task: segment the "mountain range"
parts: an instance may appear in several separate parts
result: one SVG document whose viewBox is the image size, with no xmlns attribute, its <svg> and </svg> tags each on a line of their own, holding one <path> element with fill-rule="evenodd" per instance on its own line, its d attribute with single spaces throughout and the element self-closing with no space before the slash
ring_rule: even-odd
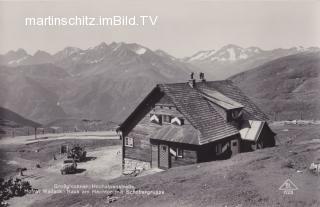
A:
<svg viewBox="0 0 320 207">
<path fill-rule="evenodd" d="M 263 50 L 257 47 L 243 48 L 233 44 L 229 44 L 217 50 L 212 50 L 202 51 L 198 52 L 191 56 L 183 59 L 184 61 L 189 63 L 205 72 L 210 79 L 224 79 L 236 74 L 258 66 L 281 57 L 296 54 L 303 52 L 313 52 L 320 51 L 320 48 L 316 47 L 312 47 L 306 48 L 301 46 L 297 47 L 293 47 L 288 49 L 284 49 L 280 48 L 271 50 Z"/>
<path fill-rule="evenodd" d="M 78 117 L 91 119 L 110 120 L 118 121 L 125 117 L 151 89 L 156 84 L 160 82 L 186 81 L 191 70 L 191 66 L 160 50 L 154 51 L 138 44 L 116 43 L 107 44 L 101 43 L 95 47 L 84 50 L 72 47 L 68 47 L 51 56 L 39 51 L 33 56 L 27 54 L 24 50 L 11 51 L 1 56 L 2 64 L 0 68 L 0 105 L 8 108 L 26 117 L 42 123 L 47 123 L 58 119 L 70 117 Z M 37 58 L 41 56 L 45 59 Z"/>
<path fill-rule="evenodd" d="M 188 80 L 190 72 L 205 72 L 207 80 L 223 79 L 262 65 L 279 58 L 294 54 L 314 53 L 320 49 L 314 47 L 310 48 L 297 47 L 289 49 L 263 50 L 257 47 L 244 48 L 234 45 L 228 45 L 218 50 L 202 51 L 183 59 L 176 58 L 162 50 L 152 50 L 144 46 L 133 43 L 114 42 L 110 44 L 103 43 L 87 49 L 82 49 L 74 47 L 67 47 L 53 55 L 43 51 L 38 51 L 32 55 L 28 54 L 25 50 L 10 51 L 4 55 L 0 55 L 0 105 L 16 112 L 29 119 L 45 124 L 53 121 L 73 118 L 80 119 L 95 119 L 118 122 L 122 121 L 157 83 L 166 82 L 184 82 Z M 254 84 L 260 84 L 256 80 Z M 246 87 L 238 82 L 240 86 Z"/>
<path fill-rule="evenodd" d="M 146 47 L 136 44 L 116 43 L 114 42 L 109 45 L 103 42 L 100 45 L 84 50 L 74 47 L 67 47 L 60 51 L 52 55 L 44 51 L 39 50 L 32 55 L 28 54 L 25 50 L 21 49 L 14 51 L 10 51 L 4 55 L 0 55 L 0 65 L 13 66 L 30 65 L 50 63 L 60 66 L 67 69 L 73 68 L 72 72 L 78 73 L 79 67 L 96 65 L 105 62 L 121 57 L 124 58 L 130 58 L 131 55 L 137 55 L 149 58 L 151 57 L 145 54 L 152 54 L 164 59 L 180 64 L 188 65 L 188 68 L 198 72 L 204 72 L 210 80 L 225 79 L 235 74 L 242 72 L 278 58 L 303 52 L 315 52 L 320 51 L 320 48 L 316 47 L 305 47 L 299 46 L 286 49 L 281 48 L 270 50 L 264 50 L 258 47 L 251 47 L 245 48 L 232 44 L 226 45 L 219 49 L 215 50 L 215 49 L 197 52 L 189 57 L 181 58 L 176 58 L 169 54 L 161 50 L 152 51 Z"/>
</svg>

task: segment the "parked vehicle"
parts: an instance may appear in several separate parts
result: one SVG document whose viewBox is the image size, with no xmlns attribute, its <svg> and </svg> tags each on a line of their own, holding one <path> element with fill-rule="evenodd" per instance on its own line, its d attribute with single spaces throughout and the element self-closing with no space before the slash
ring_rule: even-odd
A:
<svg viewBox="0 0 320 207">
<path fill-rule="evenodd" d="M 67 174 L 69 174 L 76 173 L 77 169 L 77 164 L 75 160 L 72 159 L 68 159 L 63 161 L 63 166 L 61 170 L 60 170 L 62 175 Z"/>
</svg>

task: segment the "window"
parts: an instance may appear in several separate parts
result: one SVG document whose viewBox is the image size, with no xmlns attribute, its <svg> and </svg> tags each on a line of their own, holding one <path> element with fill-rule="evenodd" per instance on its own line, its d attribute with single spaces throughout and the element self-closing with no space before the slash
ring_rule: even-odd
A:
<svg viewBox="0 0 320 207">
<path fill-rule="evenodd" d="M 219 154 L 222 152 L 222 147 L 221 143 L 218 143 L 216 146 L 216 153 Z"/>
<path fill-rule="evenodd" d="M 242 111 L 237 109 L 233 110 L 232 109 L 229 113 L 230 115 L 228 116 L 232 116 L 230 118 L 230 120 L 236 120 L 241 118 L 242 116 Z"/>
<path fill-rule="evenodd" d="M 163 115 L 163 122 L 166 123 L 171 123 L 171 116 L 167 115 Z"/>
<path fill-rule="evenodd" d="M 133 138 L 127 137 L 125 139 L 125 146 L 129 147 L 133 147 Z"/>
<path fill-rule="evenodd" d="M 232 145 L 235 146 L 237 146 L 237 142 L 235 140 Z"/>
<path fill-rule="evenodd" d="M 181 125 L 184 125 L 184 119 L 180 118 Z"/>
<path fill-rule="evenodd" d="M 232 118 L 235 119 L 237 118 L 239 113 L 237 112 L 239 111 L 234 110 L 232 111 L 231 112 Z"/>
</svg>

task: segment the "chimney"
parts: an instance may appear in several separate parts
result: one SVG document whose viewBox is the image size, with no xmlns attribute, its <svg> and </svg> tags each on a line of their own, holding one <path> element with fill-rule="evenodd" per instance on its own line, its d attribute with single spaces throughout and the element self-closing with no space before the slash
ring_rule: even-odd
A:
<svg viewBox="0 0 320 207">
<path fill-rule="evenodd" d="M 202 82 L 205 82 L 206 81 L 204 75 L 204 73 L 202 72 L 200 72 L 199 77 Z"/>
<path fill-rule="evenodd" d="M 189 82 L 188 82 L 191 88 L 194 88 L 196 84 L 196 80 L 194 78 L 194 72 L 191 72 Z"/>
</svg>

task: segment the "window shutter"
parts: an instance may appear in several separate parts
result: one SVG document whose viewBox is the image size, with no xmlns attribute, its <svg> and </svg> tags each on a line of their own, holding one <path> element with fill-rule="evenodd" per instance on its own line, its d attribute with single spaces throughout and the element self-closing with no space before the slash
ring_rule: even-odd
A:
<svg viewBox="0 0 320 207">
<path fill-rule="evenodd" d="M 175 150 L 171 148 L 170 147 L 170 151 L 171 155 L 176 156 L 177 156 L 177 154 Z"/>
<path fill-rule="evenodd" d="M 173 124 L 182 125 L 181 122 L 181 120 L 177 117 L 176 117 L 172 119 L 171 122 Z"/>
<path fill-rule="evenodd" d="M 156 116 L 155 114 L 151 116 L 150 121 L 156 123 L 160 123 L 160 121 L 157 115 Z"/>
</svg>

